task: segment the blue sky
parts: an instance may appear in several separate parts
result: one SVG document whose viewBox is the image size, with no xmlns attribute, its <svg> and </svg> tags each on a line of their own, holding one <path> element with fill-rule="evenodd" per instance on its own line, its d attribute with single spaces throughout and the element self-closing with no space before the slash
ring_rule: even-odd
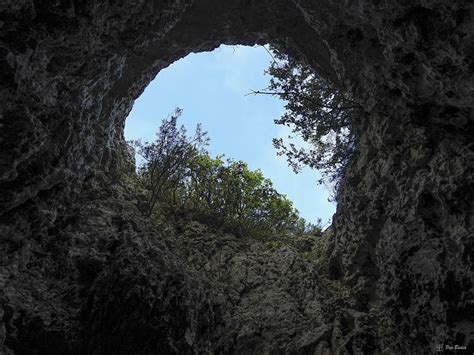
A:
<svg viewBox="0 0 474 355">
<path fill-rule="evenodd" d="M 272 145 L 272 138 L 286 137 L 289 133 L 288 128 L 276 125 L 272 122 L 284 112 L 284 102 L 268 95 L 246 95 L 252 90 L 267 88 L 270 77 L 264 74 L 264 70 L 268 68 L 271 58 L 267 51 L 261 46 L 250 47 L 244 46 L 222 46 L 212 52 L 193 53 L 162 70 L 136 101 L 126 121 L 125 136 L 127 140 L 141 139 L 145 141 L 152 141 L 162 119 L 166 117 L 177 107 L 183 108 L 183 113 L 179 121 L 192 133 L 197 123 L 202 123 L 203 129 L 209 133 L 210 141 L 209 150 L 212 155 L 223 154 L 236 160 L 242 160 L 248 163 L 250 170 L 261 169 L 265 177 L 270 178 L 278 191 L 288 197 L 306 220 L 313 223 L 321 217 L 324 225 L 331 219 L 336 207 L 334 203 L 328 202 L 329 192 L 327 188 L 317 184 L 318 172 L 307 169 L 297 175 L 287 165 L 285 157 L 276 156 L 276 151 Z"/>
</svg>

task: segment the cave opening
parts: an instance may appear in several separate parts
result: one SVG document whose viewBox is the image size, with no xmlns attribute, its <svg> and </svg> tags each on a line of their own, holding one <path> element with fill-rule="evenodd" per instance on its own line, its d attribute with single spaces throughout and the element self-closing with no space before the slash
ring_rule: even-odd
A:
<svg viewBox="0 0 474 355">
<path fill-rule="evenodd" d="M 313 224 L 322 223 L 323 228 L 329 227 L 336 205 L 331 199 L 331 186 L 316 183 L 322 176 L 317 170 L 306 167 L 296 175 L 288 165 L 284 156 L 278 156 L 275 148 L 272 144 L 272 138 L 287 139 L 290 134 L 298 145 L 307 145 L 300 136 L 293 134 L 288 126 L 275 124 L 274 120 L 278 119 L 285 111 L 285 102 L 273 95 L 253 95 L 254 91 L 268 88 L 271 77 L 267 71 L 274 58 L 267 45 L 246 46 L 242 45 L 222 45 L 210 52 L 192 53 L 161 70 L 135 102 L 125 122 L 124 134 L 127 141 L 143 140 L 149 142 L 153 141 L 160 122 L 177 107 L 183 110 L 180 121 L 190 133 L 197 124 L 202 124 L 203 130 L 208 132 L 210 140 L 209 153 L 213 156 L 223 154 L 227 157 L 246 162 L 251 170 L 261 170 L 264 176 L 272 181 L 277 191 L 287 196 L 305 220 Z M 141 160 L 137 154 L 137 164 Z"/>
</svg>

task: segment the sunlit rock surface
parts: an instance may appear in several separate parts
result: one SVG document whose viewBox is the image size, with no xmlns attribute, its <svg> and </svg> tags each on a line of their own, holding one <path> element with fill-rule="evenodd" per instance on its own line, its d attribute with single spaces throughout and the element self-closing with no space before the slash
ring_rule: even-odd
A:
<svg viewBox="0 0 474 355">
<path fill-rule="evenodd" d="M 0 7 L 0 353 L 46 353 L 267 353 L 433 353 L 439 343 L 474 347 L 473 204 L 474 3 L 467 1 L 422 0 L 406 1 L 227 1 L 207 0 L 108 2 L 74 1 L 4 1 Z M 359 145 L 346 176 L 330 237 L 323 244 L 329 274 L 307 257 L 309 251 L 283 245 L 265 250 L 265 244 L 207 231 L 201 224 L 182 227 L 181 233 L 147 223 L 136 209 L 136 197 L 124 181 L 131 168 L 123 136 L 124 120 L 134 101 L 160 69 L 191 52 L 212 50 L 221 44 L 260 44 L 272 42 L 309 62 L 321 75 L 352 91 L 366 112 L 354 123 Z M 196 266 L 197 259 L 214 268 L 218 254 L 226 256 L 226 265 L 219 277 Z M 185 235 L 196 235 L 190 245 L 183 244 Z"/>
</svg>

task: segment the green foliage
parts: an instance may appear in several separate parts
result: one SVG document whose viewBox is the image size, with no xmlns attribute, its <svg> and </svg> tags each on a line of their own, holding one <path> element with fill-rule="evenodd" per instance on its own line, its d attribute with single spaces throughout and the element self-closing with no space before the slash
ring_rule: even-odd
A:
<svg viewBox="0 0 474 355">
<path fill-rule="evenodd" d="M 297 210 L 293 208 L 292 202 L 275 190 L 271 181 L 265 178 L 260 170 L 251 171 L 245 162 L 225 159 L 222 155 L 212 158 L 204 148 L 208 140 L 206 133 L 198 126 L 193 137 L 187 137 L 185 127 L 177 128 L 177 121 L 182 110 L 177 109 L 175 113 L 163 121 L 157 134 L 155 142 L 151 143 L 135 142 L 139 155 L 144 159 L 138 170 L 138 179 L 146 194 L 145 212 L 149 217 L 154 213 L 162 213 L 166 210 L 188 210 L 197 211 L 236 233 L 268 234 L 277 233 L 302 234 L 308 227 L 303 218 L 299 217 Z"/>
<path fill-rule="evenodd" d="M 203 151 L 204 147 L 208 142 L 207 133 L 202 131 L 200 125 L 197 126 L 193 137 L 188 138 L 186 130 L 184 126 L 178 128 L 177 121 L 183 111 L 178 108 L 167 118 L 163 120 L 158 132 L 156 134 L 156 139 L 153 143 L 137 141 L 132 142 L 144 162 L 138 167 L 138 180 L 146 192 L 145 214 L 149 216 L 153 213 L 158 202 L 170 197 L 169 195 L 175 194 L 177 190 L 188 170 L 188 163 L 190 159 Z"/>
<path fill-rule="evenodd" d="M 284 114 L 275 123 L 292 127 L 292 132 L 299 136 L 307 143 L 308 147 L 297 147 L 295 143 L 291 142 L 292 137 L 288 137 L 291 143 L 287 143 L 282 139 L 274 139 L 273 144 L 278 151 L 278 155 L 286 155 L 288 163 L 295 172 L 299 172 L 303 166 L 319 169 L 323 176 L 319 183 L 327 182 L 336 184 L 335 190 L 337 195 L 338 184 L 353 152 L 356 138 L 352 128 L 354 113 L 360 106 L 352 101 L 351 97 L 347 92 L 341 91 L 332 83 L 322 78 L 308 65 L 272 48 L 274 60 L 266 72 L 271 78 L 269 87 L 262 91 L 253 91 L 254 94 L 267 94 L 279 97 L 286 102 Z"/>
<path fill-rule="evenodd" d="M 265 178 L 260 170 L 251 171 L 245 162 L 228 159 L 224 161 L 223 156 L 211 157 L 206 153 L 195 156 L 189 163 L 189 177 L 188 182 L 185 186 L 184 198 L 180 204 L 194 209 L 198 208 L 219 220 L 223 225 L 232 228 L 234 232 L 245 232 L 249 231 L 262 233 L 285 232 L 295 232 L 300 228 L 304 228 L 305 222 L 298 214 L 289 200 L 274 189 L 271 181 Z"/>
<path fill-rule="evenodd" d="M 305 224 L 304 229 L 304 234 L 310 236 L 320 236 L 322 232 L 322 219 L 320 218 L 318 218 L 316 224 L 310 223 Z"/>
<path fill-rule="evenodd" d="M 286 245 L 283 241 L 277 240 L 275 240 L 267 243 L 270 248 L 273 249 L 280 249 L 286 246 Z"/>
</svg>

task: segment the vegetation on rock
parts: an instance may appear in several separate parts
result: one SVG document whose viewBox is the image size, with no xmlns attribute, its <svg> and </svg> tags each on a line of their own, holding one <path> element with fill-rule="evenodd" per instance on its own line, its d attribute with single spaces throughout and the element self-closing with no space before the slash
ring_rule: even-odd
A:
<svg viewBox="0 0 474 355">
<path fill-rule="evenodd" d="M 245 162 L 226 159 L 221 155 L 212 158 L 205 149 L 209 138 L 198 124 L 193 135 L 189 137 L 184 126 L 178 127 L 177 121 L 181 113 L 179 108 L 174 113 L 162 121 L 154 142 L 150 143 L 137 141 L 133 142 L 143 160 L 138 169 L 138 181 L 146 196 L 143 210 L 147 216 L 157 215 L 172 211 L 183 210 L 194 211 L 237 234 L 248 233 L 255 235 L 263 235 L 275 233 L 295 234 L 312 233 L 321 227 L 305 222 L 288 198 L 277 192 L 270 179 L 264 177 L 260 170 L 251 171 Z"/>
</svg>

